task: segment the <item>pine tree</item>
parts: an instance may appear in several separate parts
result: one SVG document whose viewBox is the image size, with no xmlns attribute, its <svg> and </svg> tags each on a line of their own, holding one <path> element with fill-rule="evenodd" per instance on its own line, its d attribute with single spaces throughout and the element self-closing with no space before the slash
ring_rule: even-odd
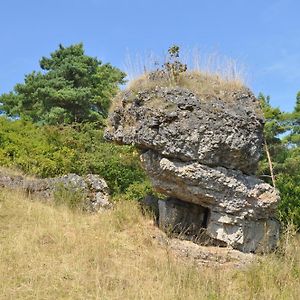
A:
<svg viewBox="0 0 300 300">
<path fill-rule="evenodd" d="M 107 116 L 108 108 L 112 97 L 116 94 L 119 84 L 123 83 L 125 74 L 118 69 L 108 64 L 104 64 L 96 58 L 85 55 L 82 43 L 65 47 L 60 44 L 58 49 L 49 55 L 51 57 L 43 57 L 40 61 L 41 71 L 31 73 L 25 76 L 24 83 L 16 85 L 11 93 L 0 96 L 0 102 L 3 104 L 2 109 L 10 116 L 19 116 L 37 123 L 48 124 L 67 124 L 75 122 L 94 122 L 101 123 L 103 119 Z"/>
<path fill-rule="evenodd" d="M 273 108 L 270 104 L 270 98 L 260 94 L 259 97 L 265 118 L 265 137 L 272 163 L 276 186 L 280 190 L 281 200 L 278 211 L 280 219 L 285 223 L 292 222 L 300 228 L 300 142 L 300 93 L 298 93 L 296 100 L 296 104 L 293 112 L 289 113 L 284 113 L 278 108 Z M 270 183 L 270 172 L 269 164 L 266 153 L 260 162 L 259 175 Z"/>
</svg>

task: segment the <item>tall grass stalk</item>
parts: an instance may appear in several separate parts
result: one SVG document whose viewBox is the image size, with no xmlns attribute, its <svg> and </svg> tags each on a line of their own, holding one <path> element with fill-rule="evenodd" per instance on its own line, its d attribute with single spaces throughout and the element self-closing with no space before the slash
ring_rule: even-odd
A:
<svg viewBox="0 0 300 300">
<path fill-rule="evenodd" d="M 210 52 L 201 51 L 198 47 L 193 49 L 180 49 L 180 60 L 187 65 L 189 72 L 195 72 L 200 73 L 205 76 L 213 77 L 226 82 L 235 82 L 244 85 L 248 83 L 247 72 L 245 66 L 237 60 L 222 54 L 216 51 Z M 128 76 L 129 84 L 134 80 L 160 68 L 167 62 L 168 58 L 167 52 L 160 55 L 158 55 L 152 52 L 141 54 L 138 53 L 132 54 L 128 51 L 125 58 L 124 69 Z"/>
</svg>

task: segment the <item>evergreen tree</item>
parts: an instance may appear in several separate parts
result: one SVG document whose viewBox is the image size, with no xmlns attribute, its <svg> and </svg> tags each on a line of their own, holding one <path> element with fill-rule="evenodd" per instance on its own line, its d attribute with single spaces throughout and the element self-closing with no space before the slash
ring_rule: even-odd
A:
<svg viewBox="0 0 300 300">
<path fill-rule="evenodd" d="M 116 93 L 118 89 L 118 85 L 123 83 L 125 74 L 118 69 L 108 64 L 104 64 L 98 59 L 85 55 L 82 43 L 65 47 L 60 44 L 58 49 L 49 55 L 51 57 L 43 57 L 40 61 L 40 66 L 42 70 L 38 72 L 33 72 L 25 76 L 25 81 L 21 84 L 17 84 L 12 92 L 0 96 L 0 102 L 3 104 L 2 109 L 10 116 L 19 116 L 37 123 L 48 124 L 68 124 L 74 122 L 96 122 L 101 123 L 103 119 L 107 116 L 108 109 L 111 99 Z"/>
<path fill-rule="evenodd" d="M 300 228 L 300 142 L 300 93 L 298 93 L 294 110 L 292 113 L 287 113 L 281 112 L 279 108 L 273 108 L 270 104 L 270 98 L 260 94 L 259 98 L 261 102 L 261 106 L 265 117 L 265 137 L 272 160 L 272 163 L 275 175 L 276 187 L 280 190 L 281 201 L 279 205 L 279 218 L 285 223 L 292 222 Z M 259 175 L 263 177 L 266 181 L 270 182 L 270 170 L 266 155 L 265 154 L 260 163 L 259 171 Z"/>
</svg>

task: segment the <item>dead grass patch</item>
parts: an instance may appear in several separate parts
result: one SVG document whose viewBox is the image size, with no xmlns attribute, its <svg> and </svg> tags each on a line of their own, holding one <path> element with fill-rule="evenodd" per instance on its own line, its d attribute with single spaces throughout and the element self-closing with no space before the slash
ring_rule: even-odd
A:
<svg viewBox="0 0 300 300">
<path fill-rule="evenodd" d="M 119 201 L 114 210 L 92 215 L 71 211 L 64 206 L 56 207 L 27 200 L 22 193 L 0 190 L 0 299 L 298 299 L 300 292 L 299 282 L 300 278 L 300 242 L 298 238 L 290 237 L 284 240 L 280 254 L 272 254 L 261 258 L 260 262 L 242 270 L 225 270 L 213 268 L 197 268 L 192 262 L 186 263 L 173 256 L 168 246 L 160 246 L 153 240 L 151 232 L 151 219 L 142 214 L 137 203 L 130 201 Z"/>
<path fill-rule="evenodd" d="M 140 77 L 130 82 L 128 85 L 127 91 L 129 91 L 136 95 L 137 93 L 142 91 L 153 90 L 157 88 L 165 87 L 170 88 L 174 88 L 178 87 L 187 89 L 200 98 L 201 100 L 207 97 L 225 98 L 226 95 L 226 101 L 230 100 L 230 94 L 239 91 L 246 89 L 242 82 L 238 80 L 226 80 L 221 77 L 217 74 L 202 73 L 199 71 L 190 71 L 180 74 L 179 74 L 177 82 L 170 80 L 167 76 L 157 77 L 155 79 L 151 79 L 151 74 L 144 74 Z"/>
</svg>

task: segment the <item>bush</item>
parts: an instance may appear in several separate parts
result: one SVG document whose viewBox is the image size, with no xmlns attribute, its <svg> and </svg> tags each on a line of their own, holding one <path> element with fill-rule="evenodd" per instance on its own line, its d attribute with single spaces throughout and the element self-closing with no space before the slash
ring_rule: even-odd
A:
<svg viewBox="0 0 300 300">
<path fill-rule="evenodd" d="M 151 186 L 151 183 L 147 180 L 146 180 L 142 182 L 135 182 L 130 185 L 126 190 L 125 195 L 125 199 L 128 200 L 136 200 L 140 201 L 144 199 L 147 195 L 152 194 L 153 194 L 153 190 Z"/>
<path fill-rule="evenodd" d="M 140 166 L 139 154 L 133 146 L 118 146 L 104 141 L 103 136 L 103 131 L 95 128 L 88 124 L 84 125 L 62 126 L 58 127 L 52 126 L 37 126 L 27 121 L 18 120 L 14 121 L 8 119 L 4 117 L 0 117 L 0 165 L 8 167 L 15 167 L 23 171 L 28 174 L 36 175 L 40 177 L 53 177 L 69 173 L 75 173 L 81 175 L 91 173 L 98 174 L 106 180 L 111 190 L 113 195 L 124 193 L 129 186 L 135 182 L 142 182 L 146 179 L 144 172 Z"/>
<path fill-rule="evenodd" d="M 300 184 L 299 186 L 300 180 L 300 175 L 296 175 L 292 176 L 285 174 L 281 174 L 277 179 L 276 184 L 277 182 L 277 187 L 280 191 L 281 199 L 278 209 L 279 215 L 280 220 L 285 224 L 289 224 L 290 223 L 294 224 L 298 228 L 300 228 Z"/>
</svg>

